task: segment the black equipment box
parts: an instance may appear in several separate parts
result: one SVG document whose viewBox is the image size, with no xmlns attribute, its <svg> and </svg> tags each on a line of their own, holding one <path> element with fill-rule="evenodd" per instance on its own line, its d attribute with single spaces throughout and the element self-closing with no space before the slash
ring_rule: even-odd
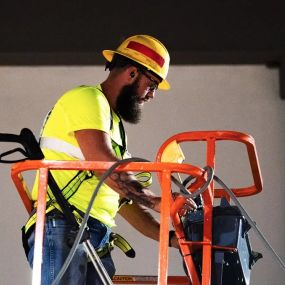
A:
<svg viewBox="0 0 285 285">
<path fill-rule="evenodd" d="M 232 206 L 223 198 L 220 206 L 213 207 L 213 235 L 212 239 L 213 245 L 236 248 L 234 251 L 222 250 L 213 250 L 212 257 L 212 280 L 211 285 L 250 285 L 250 274 L 252 266 L 262 255 L 258 253 L 252 252 L 248 235 L 248 233 L 250 226 L 239 210 L 236 206 Z M 186 240 L 191 241 L 203 241 L 203 235 L 204 215 L 203 207 L 199 207 L 196 212 L 191 212 L 182 219 Z M 195 263 L 197 271 L 201 274 L 202 270 L 202 254 L 201 250 L 197 250 L 193 255 L 193 259 Z"/>
</svg>

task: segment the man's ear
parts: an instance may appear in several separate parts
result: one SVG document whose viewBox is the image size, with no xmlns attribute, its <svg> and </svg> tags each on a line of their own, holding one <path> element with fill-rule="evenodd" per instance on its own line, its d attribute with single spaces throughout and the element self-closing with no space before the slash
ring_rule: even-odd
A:
<svg viewBox="0 0 285 285">
<path fill-rule="evenodd" d="M 130 66 L 127 70 L 128 74 L 127 74 L 131 80 L 132 81 L 137 77 L 138 73 L 138 71 L 136 67 L 132 66 Z"/>
</svg>

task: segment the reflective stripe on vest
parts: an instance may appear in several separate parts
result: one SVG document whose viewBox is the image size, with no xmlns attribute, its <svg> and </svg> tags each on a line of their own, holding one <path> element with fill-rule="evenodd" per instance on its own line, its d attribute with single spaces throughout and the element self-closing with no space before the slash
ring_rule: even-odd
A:
<svg viewBox="0 0 285 285">
<path fill-rule="evenodd" d="M 40 146 L 41 148 L 45 148 L 50 150 L 63 153 L 68 155 L 74 158 L 81 160 L 85 160 L 80 148 L 66 142 L 62 140 L 55 138 L 45 137 L 41 137 L 40 142 Z"/>
<path fill-rule="evenodd" d="M 55 138 L 45 137 L 41 137 L 40 142 L 40 146 L 41 148 L 45 148 L 53 151 L 60 152 L 77 159 L 81 160 L 85 160 L 80 148 L 66 142 L 62 140 Z M 124 155 L 125 154 L 122 154 L 121 146 L 120 146 L 115 142 L 112 139 L 112 146 L 115 153 L 118 158 L 122 159 Z M 130 156 L 129 154 L 128 157 Z"/>
</svg>

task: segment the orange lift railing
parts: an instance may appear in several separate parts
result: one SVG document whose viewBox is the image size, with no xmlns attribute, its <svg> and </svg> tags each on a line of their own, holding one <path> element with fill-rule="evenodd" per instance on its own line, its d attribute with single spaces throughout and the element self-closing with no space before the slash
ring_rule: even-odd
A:
<svg viewBox="0 0 285 285">
<path fill-rule="evenodd" d="M 173 203 L 171 210 L 171 219 L 180 243 L 181 250 L 189 276 L 193 285 L 210 285 L 211 283 L 212 255 L 213 249 L 218 249 L 232 251 L 236 249 L 229 247 L 214 246 L 212 241 L 213 231 L 213 210 L 214 198 L 219 198 L 224 197 L 230 200 L 230 198 L 224 189 L 215 188 L 214 181 L 213 179 L 209 188 L 202 194 L 204 202 L 204 215 L 203 236 L 203 240 L 198 242 L 192 242 L 186 240 L 184 231 L 179 214 L 178 215 L 181 204 L 177 203 Z M 254 195 L 258 193 L 262 190 L 262 181 L 258 159 L 254 139 L 250 136 L 243 133 L 231 131 L 199 131 L 195 132 L 187 132 L 177 134 L 166 140 L 160 148 L 157 155 L 157 161 L 161 161 L 168 146 L 174 142 L 178 145 L 184 142 L 202 141 L 206 142 L 206 165 L 215 170 L 216 147 L 217 141 L 229 140 L 238 142 L 246 145 L 247 152 L 251 168 L 254 184 L 243 188 L 235 188 L 231 189 L 236 196 L 239 197 Z M 202 272 L 201 277 L 199 277 L 191 254 L 198 249 L 202 250 Z M 188 189 L 191 191 L 195 191 L 195 189 Z"/>
<path fill-rule="evenodd" d="M 160 148 L 155 162 L 131 162 L 117 167 L 116 171 L 145 171 L 157 173 L 159 178 L 161 189 L 161 202 L 160 235 L 158 265 L 158 276 L 115 276 L 113 280 L 114 284 L 157 284 L 161 285 L 176 284 L 211 285 L 211 273 L 212 251 L 217 248 L 222 248 L 212 244 L 212 227 L 214 198 L 229 197 L 223 189 L 216 189 L 213 180 L 202 194 L 204 201 L 204 213 L 203 240 L 198 242 L 186 241 L 180 217 L 180 210 L 187 198 L 173 199 L 172 193 L 171 178 L 174 173 L 183 174 L 194 177 L 197 181 L 187 190 L 192 193 L 207 182 L 207 172 L 202 168 L 181 162 L 179 155 L 179 147 L 172 148 L 173 142 L 177 147 L 181 142 L 202 141 L 207 142 L 206 165 L 215 170 L 216 142 L 223 140 L 230 140 L 242 143 L 246 145 L 248 156 L 250 163 L 254 184 L 248 187 L 231 189 L 237 197 L 248 196 L 256 194 L 262 190 L 262 182 L 257 155 L 253 138 L 246 134 L 230 131 L 203 131 L 199 132 L 186 132 L 175 135 L 167 140 Z M 46 198 L 48 175 L 49 170 L 96 170 L 105 171 L 112 166 L 113 162 L 67 161 L 27 160 L 27 161 L 15 163 L 12 167 L 11 175 L 19 194 L 29 214 L 33 208 L 33 203 L 30 198 L 29 191 L 23 178 L 24 171 L 39 170 L 39 184 L 37 214 L 35 233 L 35 246 L 33 276 L 33 285 L 40 285 L 43 235 L 45 218 Z M 175 230 L 189 277 L 179 276 L 168 276 L 168 245 L 169 231 L 171 222 Z M 198 249 L 202 249 L 202 277 L 198 276 L 191 254 Z M 233 247 L 222 247 L 223 250 L 233 251 Z M 170 154 L 171 158 L 166 153 Z"/>
</svg>

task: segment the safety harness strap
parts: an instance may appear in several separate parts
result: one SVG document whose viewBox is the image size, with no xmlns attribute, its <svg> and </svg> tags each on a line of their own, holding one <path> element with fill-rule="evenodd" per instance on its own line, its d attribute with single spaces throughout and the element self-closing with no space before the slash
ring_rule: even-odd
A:
<svg viewBox="0 0 285 285">
<path fill-rule="evenodd" d="M 21 143 L 23 145 L 26 151 L 26 155 L 27 159 L 36 160 L 40 160 L 44 159 L 44 155 L 34 135 L 31 131 L 30 129 L 25 128 L 21 130 L 21 132 L 17 142 Z M 78 228 L 78 224 L 74 216 L 70 207 L 70 205 L 63 195 L 52 174 L 49 170 L 48 173 L 48 185 L 52 193 L 67 219 L 71 225 Z"/>
<path fill-rule="evenodd" d="M 96 251 L 99 257 L 101 258 L 115 248 L 113 247 L 116 246 L 124 252 L 127 257 L 134 258 L 136 253 L 135 252 L 131 245 L 129 244 L 127 240 L 120 235 L 116 233 L 112 232 L 110 235 L 109 243 L 106 243 L 103 247 L 96 249 Z"/>
</svg>

